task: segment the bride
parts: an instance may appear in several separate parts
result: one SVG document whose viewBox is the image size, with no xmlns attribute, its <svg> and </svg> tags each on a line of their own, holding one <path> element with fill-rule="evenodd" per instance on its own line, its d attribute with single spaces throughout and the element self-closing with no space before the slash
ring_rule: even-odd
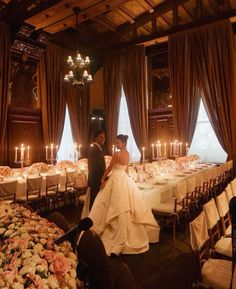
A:
<svg viewBox="0 0 236 289">
<path fill-rule="evenodd" d="M 124 135 L 118 135 L 116 141 L 116 146 L 119 152 L 115 152 L 109 165 L 102 178 L 101 189 L 96 198 L 90 213 L 89 216 L 93 221 L 94 224 L 93 229 L 101 238 L 105 247 L 107 255 L 114 254 L 135 254 L 144 252 L 149 249 L 149 243 L 154 243 L 159 241 L 159 227 L 153 216 L 150 208 L 146 205 L 142 195 L 134 181 L 128 176 L 129 153 L 126 149 L 126 147 L 128 136 Z M 108 181 L 106 180 L 109 175 Z"/>
</svg>

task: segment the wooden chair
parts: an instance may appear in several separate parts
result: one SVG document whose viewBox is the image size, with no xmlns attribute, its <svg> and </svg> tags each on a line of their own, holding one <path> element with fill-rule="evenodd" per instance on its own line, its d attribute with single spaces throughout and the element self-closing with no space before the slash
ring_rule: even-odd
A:
<svg viewBox="0 0 236 289">
<path fill-rule="evenodd" d="M 229 205 L 226 196 L 225 192 L 223 191 L 220 195 L 216 197 L 216 203 L 220 219 L 222 234 L 224 237 L 232 235 L 231 234 L 232 229 L 231 226 L 231 220 L 229 210 Z"/>
<path fill-rule="evenodd" d="M 27 178 L 27 191 L 26 198 L 27 204 L 29 201 L 38 200 L 41 198 L 42 177 L 43 176 L 36 176 L 38 177 L 33 177 Z"/>
<path fill-rule="evenodd" d="M 55 174 L 53 175 L 47 175 L 46 178 L 46 194 L 47 206 L 47 210 L 50 210 L 51 208 L 51 203 L 52 205 L 54 210 L 56 207 L 57 204 L 58 206 L 58 191 L 60 176 L 60 174 Z"/>
<path fill-rule="evenodd" d="M 230 238 L 225 238 L 222 236 L 219 224 L 220 219 L 216 205 L 214 199 L 211 199 L 209 202 L 203 205 L 203 210 L 205 214 L 207 222 L 208 231 L 210 238 L 210 245 L 212 250 L 216 252 L 214 253 L 222 258 L 232 259 L 232 239 Z"/>
<path fill-rule="evenodd" d="M 192 286 L 198 288 L 202 287 L 206 288 L 223 289 L 229 289 L 230 285 L 232 269 L 232 262 L 228 260 L 216 259 L 211 259 L 211 250 L 209 244 L 209 236 L 208 234 L 206 217 L 204 212 L 200 212 L 202 213 L 190 223 L 190 235 L 191 245 L 192 249 L 197 256 L 199 260 L 200 266 L 201 271 L 202 281 L 196 283 Z M 234 277 L 233 279 L 235 285 L 236 283 L 236 274 L 234 271 Z"/>
<path fill-rule="evenodd" d="M 16 201 L 16 197 L 17 181 L 13 180 L 15 181 L 8 181 L 0 182 L 0 199 L 4 201 L 9 203 L 10 202 L 14 202 Z"/>
</svg>

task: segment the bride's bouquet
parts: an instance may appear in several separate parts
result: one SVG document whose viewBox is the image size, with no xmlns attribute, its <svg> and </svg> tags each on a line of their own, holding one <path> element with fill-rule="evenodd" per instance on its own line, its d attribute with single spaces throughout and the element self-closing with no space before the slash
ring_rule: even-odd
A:
<svg viewBox="0 0 236 289">
<path fill-rule="evenodd" d="M 26 288 L 33 289 L 76 289 L 76 272 L 77 260 L 76 256 L 72 251 L 70 243 L 66 241 L 58 246 L 54 243 L 54 239 L 63 234 L 63 231 L 52 223 L 23 207 L 17 204 L 6 204 L 0 201 L 0 288 L 5 289 L 22 289 Z"/>
</svg>

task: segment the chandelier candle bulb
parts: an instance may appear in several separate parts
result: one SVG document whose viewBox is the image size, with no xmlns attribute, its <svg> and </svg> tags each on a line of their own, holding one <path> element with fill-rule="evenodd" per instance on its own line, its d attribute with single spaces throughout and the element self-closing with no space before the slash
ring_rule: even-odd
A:
<svg viewBox="0 0 236 289">
<path fill-rule="evenodd" d="M 88 71 L 86 70 L 84 70 L 83 77 L 86 78 L 88 77 Z"/>
<path fill-rule="evenodd" d="M 142 150 L 142 159 L 144 163 L 145 161 L 145 147 L 143 147 Z"/>
<path fill-rule="evenodd" d="M 15 162 L 17 162 L 17 157 L 18 151 L 18 147 L 15 147 Z"/>
<path fill-rule="evenodd" d="M 151 145 L 152 151 L 152 158 L 154 161 L 155 157 L 154 146 L 154 144 Z"/>
<path fill-rule="evenodd" d="M 93 80 L 92 77 L 92 75 L 90 73 L 87 78 L 87 80 L 88 82 Z"/>
</svg>

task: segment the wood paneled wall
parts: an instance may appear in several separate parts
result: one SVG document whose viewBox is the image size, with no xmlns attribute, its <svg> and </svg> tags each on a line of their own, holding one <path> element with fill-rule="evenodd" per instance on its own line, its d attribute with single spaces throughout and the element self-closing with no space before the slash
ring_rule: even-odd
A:
<svg viewBox="0 0 236 289">
<path fill-rule="evenodd" d="M 42 128 L 42 123 L 41 110 L 37 109 L 32 109 L 18 108 L 10 107 L 8 114 L 8 128 L 7 126 L 8 142 L 7 146 L 8 148 L 8 160 L 9 166 L 14 167 L 20 166 L 14 163 L 14 148 L 21 144 L 25 144 L 26 146 L 30 146 L 30 159 L 28 163 L 29 165 L 35 162 L 44 161 L 43 135 Z"/>
</svg>

